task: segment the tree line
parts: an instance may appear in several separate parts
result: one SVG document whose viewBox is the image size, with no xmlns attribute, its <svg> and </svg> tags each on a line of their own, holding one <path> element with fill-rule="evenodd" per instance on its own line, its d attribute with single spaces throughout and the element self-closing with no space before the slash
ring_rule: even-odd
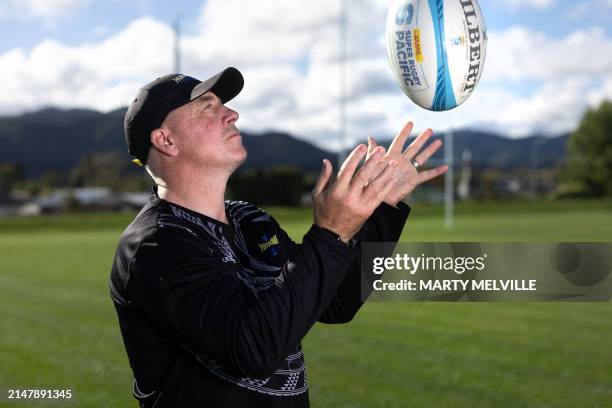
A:
<svg viewBox="0 0 612 408">
<path fill-rule="evenodd" d="M 569 137 L 567 147 L 568 154 L 566 163 L 561 169 L 555 169 L 560 181 L 558 188 L 559 196 L 612 197 L 612 102 L 604 101 L 601 105 L 587 110 L 578 127 Z M 151 182 L 144 172 L 132 167 L 119 152 L 111 151 L 85 155 L 80 161 L 68 174 L 60 174 L 50 170 L 36 180 L 27 179 L 24 166 L 19 163 L 0 163 L 0 201 L 8 199 L 10 191 L 17 189 L 24 190 L 32 195 L 43 194 L 56 188 L 69 187 L 107 186 L 119 191 L 136 191 L 150 189 Z M 238 172 L 231 177 L 228 187 L 228 197 L 254 202 L 263 205 L 298 205 L 314 184 L 316 174 L 304 174 L 298 168 L 291 166 L 278 166 L 266 170 L 256 169 Z M 478 178 L 484 188 L 495 183 L 495 179 L 502 176 L 494 171 L 487 171 Z"/>
</svg>

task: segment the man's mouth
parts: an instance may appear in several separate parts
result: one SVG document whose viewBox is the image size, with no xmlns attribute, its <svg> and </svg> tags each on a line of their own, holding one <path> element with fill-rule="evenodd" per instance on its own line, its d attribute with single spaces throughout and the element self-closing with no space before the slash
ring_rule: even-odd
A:
<svg viewBox="0 0 612 408">
<path fill-rule="evenodd" d="M 236 130 L 231 132 L 227 137 L 227 139 L 233 138 L 237 136 L 239 137 L 241 136 L 239 131 L 236 128 Z"/>
</svg>

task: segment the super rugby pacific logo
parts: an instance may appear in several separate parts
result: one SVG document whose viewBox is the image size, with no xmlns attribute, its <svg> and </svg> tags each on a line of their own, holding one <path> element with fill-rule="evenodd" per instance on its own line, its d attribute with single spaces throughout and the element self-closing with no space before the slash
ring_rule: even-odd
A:
<svg viewBox="0 0 612 408">
<path fill-rule="evenodd" d="M 411 4 L 402 4 L 398 9 L 396 15 L 395 21 L 396 25 L 401 26 L 406 25 L 411 23 L 414 13 L 414 6 Z"/>
</svg>

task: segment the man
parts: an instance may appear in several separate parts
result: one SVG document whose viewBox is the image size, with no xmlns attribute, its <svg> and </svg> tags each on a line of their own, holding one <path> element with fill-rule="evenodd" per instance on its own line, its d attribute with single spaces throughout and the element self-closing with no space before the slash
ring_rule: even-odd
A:
<svg viewBox="0 0 612 408">
<path fill-rule="evenodd" d="M 142 88 L 126 113 L 125 134 L 129 152 L 146 167 L 158 186 L 155 193 L 122 235 L 112 268 L 110 288 L 134 378 L 133 392 L 141 407 L 308 407 L 308 385 L 300 342 L 316 321 L 331 323 L 349 322 L 362 304 L 359 265 L 360 244 L 365 241 L 397 241 L 410 208 L 399 201 L 417 185 L 446 171 L 445 167 L 419 173 L 416 168 L 440 147 L 437 141 L 416 156 L 432 131 L 422 133 L 405 153 L 401 149 L 413 127 L 409 123 L 396 138 L 387 153 L 370 138 L 369 150 L 362 144 L 353 150 L 333 181 L 331 164 L 326 159 L 313 192 L 314 222 L 300 244 L 293 243 L 272 217 L 250 203 L 224 201 L 227 179 L 247 157 L 236 124 L 239 114 L 224 105 L 241 91 L 244 79 L 236 68 L 228 68 L 203 82 L 178 74 L 163 76 Z"/>
</svg>

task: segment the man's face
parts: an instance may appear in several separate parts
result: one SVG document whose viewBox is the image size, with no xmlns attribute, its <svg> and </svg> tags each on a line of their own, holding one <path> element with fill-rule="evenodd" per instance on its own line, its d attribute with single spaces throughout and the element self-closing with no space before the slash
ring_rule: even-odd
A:
<svg viewBox="0 0 612 408">
<path fill-rule="evenodd" d="M 237 112 L 226 107 L 216 95 L 209 91 L 193 101 L 169 113 L 161 127 L 166 126 L 174 136 L 179 152 L 178 158 L 182 161 L 197 166 L 203 164 L 217 168 L 226 168 L 232 171 L 238 167 L 246 158 L 246 150 L 242 144 L 241 136 L 235 124 L 239 117 Z"/>
</svg>

